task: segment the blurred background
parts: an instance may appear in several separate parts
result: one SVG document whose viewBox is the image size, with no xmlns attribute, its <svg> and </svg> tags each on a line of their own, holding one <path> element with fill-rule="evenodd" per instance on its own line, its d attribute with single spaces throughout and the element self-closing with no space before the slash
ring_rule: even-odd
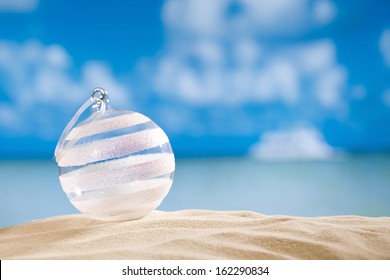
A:
<svg viewBox="0 0 390 280">
<path fill-rule="evenodd" d="M 59 185 L 57 164 L 53 160 L 54 149 L 62 131 L 75 112 L 89 98 L 90 90 L 99 85 L 109 92 L 112 107 L 140 112 L 148 116 L 163 128 L 169 137 L 177 159 L 174 185 L 159 210 L 175 210 L 193 208 L 224 210 L 249 210 L 269 214 L 313 216 L 344 215 L 390 216 L 390 3 L 385 0 L 372 1 L 300 0 L 166 0 L 130 1 L 0 0 L 0 227 L 51 216 L 76 213 Z"/>
</svg>

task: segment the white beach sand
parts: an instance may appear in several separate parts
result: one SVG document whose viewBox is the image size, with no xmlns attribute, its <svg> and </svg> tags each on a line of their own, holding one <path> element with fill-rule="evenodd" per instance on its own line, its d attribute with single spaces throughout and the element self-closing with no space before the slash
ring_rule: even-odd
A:
<svg viewBox="0 0 390 280">
<path fill-rule="evenodd" d="M 269 216 L 247 211 L 237 212 L 194 210 L 184 210 L 173 212 L 155 211 L 143 219 L 123 222 L 103 222 L 84 215 L 70 215 L 38 220 L 11 227 L 0 229 L 0 259 L 390 259 L 390 217 L 375 218 L 356 216 L 339 216 L 311 218 L 284 216 Z"/>
</svg>

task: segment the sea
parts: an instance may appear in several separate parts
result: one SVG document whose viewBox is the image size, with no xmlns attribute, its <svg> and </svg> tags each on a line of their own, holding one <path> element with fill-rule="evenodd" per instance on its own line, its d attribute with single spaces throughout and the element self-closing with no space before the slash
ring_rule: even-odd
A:
<svg viewBox="0 0 390 280">
<path fill-rule="evenodd" d="M 379 154 L 375 155 L 354 155 L 332 160 L 312 161 L 262 161 L 246 157 L 238 158 L 176 158 L 176 169 L 173 184 L 170 191 L 157 210 L 170 211 L 188 209 L 200 209 L 230 211 L 253 211 L 269 215 L 288 215 L 308 217 L 338 215 L 358 215 L 374 217 L 390 216 L 390 154 Z M 0 229 L 33 220 L 62 215 L 79 213 L 71 204 L 62 190 L 58 178 L 58 168 L 53 160 L 0 160 Z"/>
</svg>

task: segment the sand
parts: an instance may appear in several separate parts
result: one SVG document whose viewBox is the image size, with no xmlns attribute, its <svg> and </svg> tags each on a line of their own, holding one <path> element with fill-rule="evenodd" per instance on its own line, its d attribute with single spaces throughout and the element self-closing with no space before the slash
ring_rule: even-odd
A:
<svg viewBox="0 0 390 280">
<path fill-rule="evenodd" d="M 155 211 L 143 219 L 123 222 L 103 222 L 84 215 L 70 215 L 38 220 L 11 227 L 0 229 L 0 259 L 390 259 L 390 217 L 375 218 L 356 216 L 338 216 L 313 218 L 263 215 L 258 213 L 243 211 L 236 212 L 193 210 L 185 210 L 173 212 Z"/>
</svg>

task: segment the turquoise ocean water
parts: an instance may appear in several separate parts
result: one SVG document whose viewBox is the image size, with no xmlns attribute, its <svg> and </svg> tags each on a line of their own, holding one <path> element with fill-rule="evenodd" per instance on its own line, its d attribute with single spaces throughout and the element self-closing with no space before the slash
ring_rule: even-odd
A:
<svg viewBox="0 0 390 280">
<path fill-rule="evenodd" d="M 311 216 L 344 215 L 390 216 L 390 155 L 365 155 L 363 156 L 352 156 L 333 161 L 283 162 L 265 162 L 244 158 L 177 159 L 174 183 L 169 194 L 158 209 L 167 211 L 185 209 L 238 210 L 249 210 L 266 214 Z M 0 161 L 0 227 L 10 226 L 31 220 L 60 215 L 77 213 L 63 192 L 59 183 L 57 166 L 54 161 Z"/>
</svg>

